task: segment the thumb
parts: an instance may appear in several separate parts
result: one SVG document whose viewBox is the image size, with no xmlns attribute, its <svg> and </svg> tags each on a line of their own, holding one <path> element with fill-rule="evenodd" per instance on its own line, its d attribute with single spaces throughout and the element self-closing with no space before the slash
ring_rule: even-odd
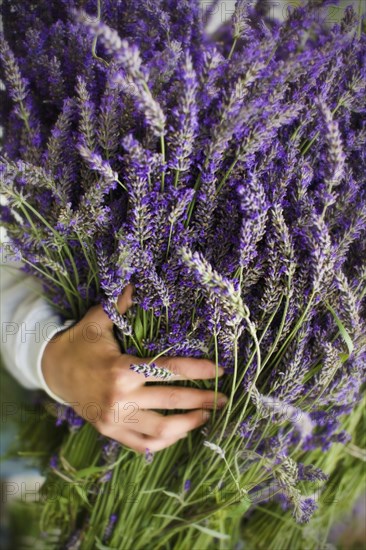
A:
<svg viewBox="0 0 366 550">
<path fill-rule="evenodd" d="M 92 320 L 94 322 L 104 328 L 109 329 L 113 329 L 113 321 L 108 315 L 103 308 L 101 304 L 93 307 L 89 310 L 88 315 Z M 128 309 L 132 306 L 133 302 L 132 297 L 134 288 L 132 284 L 128 284 L 125 288 L 122 294 L 118 298 L 116 304 L 115 304 L 118 311 L 121 315 L 127 312 Z"/>
</svg>

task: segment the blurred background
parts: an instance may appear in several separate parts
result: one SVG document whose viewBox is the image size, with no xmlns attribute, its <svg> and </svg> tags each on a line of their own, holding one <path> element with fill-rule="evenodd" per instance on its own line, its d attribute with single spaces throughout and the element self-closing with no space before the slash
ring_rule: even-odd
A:
<svg viewBox="0 0 366 550">
<path fill-rule="evenodd" d="M 205 19 L 209 17 L 210 12 L 212 13 L 208 27 L 208 30 L 212 32 L 218 28 L 218 26 L 230 18 L 234 11 L 235 7 L 235 0 L 221 0 L 217 2 L 212 2 L 209 0 L 202 0 L 201 3 L 203 16 Z M 319 9 L 319 17 L 326 21 L 331 25 L 339 21 L 344 10 L 347 6 L 352 5 L 357 13 L 366 14 L 366 0 L 340 0 L 338 2 Z M 281 20 L 285 18 L 288 11 L 295 7 L 299 6 L 302 2 L 299 0 L 260 0 L 260 4 L 269 8 L 269 14 Z M 213 10 L 210 6 L 214 4 Z"/>
</svg>

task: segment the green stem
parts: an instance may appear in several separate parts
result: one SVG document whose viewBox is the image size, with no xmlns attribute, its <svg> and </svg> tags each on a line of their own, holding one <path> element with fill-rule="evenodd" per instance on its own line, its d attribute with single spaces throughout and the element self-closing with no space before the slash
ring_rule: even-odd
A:
<svg viewBox="0 0 366 550">
<path fill-rule="evenodd" d="M 214 335 L 214 340 L 215 360 L 215 390 L 214 407 L 213 412 L 212 421 L 214 424 L 216 417 L 217 403 L 218 383 L 218 347 L 217 334 L 215 330 Z"/>
<path fill-rule="evenodd" d="M 166 259 L 167 261 L 168 257 L 170 249 L 172 235 L 173 229 L 173 223 L 171 223 L 170 226 L 168 241 L 167 249 L 166 254 Z"/>
<path fill-rule="evenodd" d="M 93 40 L 92 45 L 92 56 L 97 60 L 101 62 L 107 67 L 109 67 L 109 63 L 104 59 L 98 56 L 96 52 L 96 48 L 98 39 L 98 35 L 96 35 Z M 101 0 L 97 0 L 97 22 L 100 22 L 101 18 Z"/>
<path fill-rule="evenodd" d="M 76 267 L 70 250 L 66 242 L 62 236 L 54 229 L 32 205 L 25 201 L 23 201 L 21 205 L 20 205 L 24 214 L 25 214 L 28 220 L 32 225 L 33 229 L 37 232 L 37 230 L 34 225 L 33 222 L 27 213 L 23 206 L 26 206 L 37 218 L 41 220 L 44 225 L 50 230 L 57 240 L 61 237 L 62 239 L 62 246 L 65 250 L 70 259 L 75 273 L 75 277 L 76 277 L 78 281 L 78 275 Z M 60 253 L 60 258 L 66 270 L 66 267 L 63 261 L 61 254 Z"/>
<path fill-rule="evenodd" d="M 30 133 L 29 118 L 29 116 L 24 106 L 22 101 L 20 101 L 20 107 L 21 119 L 22 119 L 24 123 L 28 133 Z"/>
<path fill-rule="evenodd" d="M 216 197 L 218 196 L 227 180 L 230 176 L 237 163 L 239 159 L 239 158 L 237 155 L 228 169 L 220 183 L 217 188 L 216 193 Z"/>
<path fill-rule="evenodd" d="M 296 334 L 303 323 L 310 309 L 313 300 L 315 296 L 315 292 L 312 292 L 311 297 L 310 295 L 309 301 L 303 313 L 300 317 L 298 321 L 293 329 L 288 336 L 278 352 L 275 357 L 273 365 L 273 368 L 275 368 L 281 359 L 282 355 L 286 348 L 289 343 Z"/>
<path fill-rule="evenodd" d="M 360 0 L 359 1 L 358 15 L 359 19 L 358 30 L 357 35 L 358 33 L 358 39 L 360 40 L 362 32 L 362 21 L 363 23 L 362 14 L 362 1 Z"/>
<path fill-rule="evenodd" d="M 251 335 L 255 344 L 255 348 L 257 357 L 257 369 L 256 374 L 249 390 L 247 397 L 241 416 L 244 417 L 251 396 L 252 390 L 258 378 L 262 368 L 261 363 L 261 354 L 260 347 L 255 328 L 252 322 L 248 318 L 248 328 Z M 233 436 L 232 432 L 230 440 Z"/>
<path fill-rule="evenodd" d="M 153 308 L 151 308 L 150 325 L 150 341 L 154 340 L 153 339 L 153 334 L 154 316 L 154 312 Z"/>
<path fill-rule="evenodd" d="M 310 142 L 303 148 L 301 152 L 303 156 L 305 155 L 314 143 L 319 136 L 320 134 L 320 132 L 318 131 Z M 332 116 L 334 116 L 340 107 L 342 106 L 343 102 L 344 101 L 340 100 L 335 108 L 332 112 Z M 302 125 L 300 125 L 299 130 L 301 126 Z"/>
<path fill-rule="evenodd" d="M 201 177 L 200 173 L 196 180 L 194 187 L 195 194 L 189 206 L 187 214 L 187 218 L 185 222 L 185 227 L 187 228 L 190 222 L 193 212 L 196 201 L 196 193 L 200 186 Z"/>
<path fill-rule="evenodd" d="M 238 38 L 236 36 L 235 38 L 232 45 L 231 49 L 228 56 L 228 60 L 230 60 L 234 52 L 237 42 Z"/>
<path fill-rule="evenodd" d="M 214 196 L 217 197 L 221 190 L 223 186 L 229 177 L 231 173 L 239 159 L 237 156 L 232 163 L 218 187 Z M 185 227 L 187 228 L 190 222 L 193 212 L 196 201 L 196 193 L 192 200 L 188 209 L 187 218 L 185 222 Z M 199 174 L 195 183 L 194 187 L 195 193 L 199 189 L 201 181 L 201 174 Z M 205 167 L 207 163 L 206 160 Z"/>
<path fill-rule="evenodd" d="M 60 287 L 64 290 L 67 295 L 70 291 L 70 293 L 77 297 L 77 293 L 66 287 L 59 281 L 57 280 L 48 273 L 39 268 L 34 264 L 28 260 L 26 258 L 22 257 L 22 261 L 23 261 L 31 266 L 36 270 L 49 279 L 55 284 Z M 70 301 L 70 305 L 72 305 L 72 300 L 69 299 L 69 296 L 68 299 Z"/>
<path fill-rule="evenodd" d="M 97 270 L 96 271 L 95 267 L 91 261 L 87 250 L 84 245 L 83 240 L 79 233 L 80 232 L 76 232 L 77 236 L 82 248 L 84 255 L 85 258 L 92 273 L 92 278 L 95 279 L 97 286 L 98 291 L 99 289 L 99 282 Z M 89 248 L 91 250 L 92 250 L 90 246 Z"/>
<path fill-rule="evenodd" d="M 162 157 L 163 171 L 161 175 L 161 192 L 164 192 L 165 182 L 165 158 L 165 142 L 163 134 L 160 139 L 161 141 L 161 151 Z"/>
<path fill-rule="evenodd" d="M 238 409 L 240 412 L 239 417 L 236 423 L 235 427 L 231 432 L 235 433 L 243 419 L 245 411 L 243 409 L 241 400 L 238 400 L 234 405 L 232 412 L 232 416 L 234 416 Z M 272 313 L 259 339 L 258 344 L 260 345 L 268 330 L 276 314 L 279 309 L 282 302 L 283 294 L 275 310 Z M 242 369 L 242 373 L 237 383 L 236 391 L 238 390 L 244 379 L 245 375 L 249 368 L 257 352 L 256 347 L 252 353 L 248 361 L 246 366 Z M 261 325 L 264 317 L 264 314 L 259 324 Z M 213 426 L 213 431 L 215 431 L 217 427 Z"/>
<path fill-rule="evenodd" d="M 166 306 L 165 312 L 166 328 L 166 332 L 168 335 L 169 331 L 169 321 L 168 306 Z"/>
<path fill-rule="evenodd" d="M 73 308 L 73 303 L 69 296 L 69 292 L 73 292 L 78 299 L 80 304 L 80 297 L 78 293 L 76 288 L 72 284 L 70 280 L 60 273 L 56 273 L 58 276 L 60 283 L 60 285 L 64 290 L 70 303 Z M 29 215 L 23 204 L 21 204 L 20 207 L 22 211 L 29 223 L 32 228 L 37 235 L 38 231 L 34 224 L 32 219 Z M 51 260 L 52 260 L 48 250 L 42 242 L 42 246 L 46 256 Z M 60 258 L 64 268 L 66 272 L 66 266 L 60 253 Z M 39 269 L 38 271 L 45 274 L 47 273 Z M 70 284 L 64 285 L 63 280 Z M 35 265 L 28 261 L 27 261 L 31 265 Z M 57 280 L 52 278 L 54 282 Z M 69 285 L 72 285 L 70 290 Z M 26 260 L 23 258 L 24 262 Z M 50 278 L 50 276 L 47 277 Z"/>
<path fill-rule="evenodd" d="M 156 328 L 156 337 L 155 335 L 156 339 L 159 335 L 161 323 L 161 319 L 162 317 L 161 314 L 158 318 L 158 320 Z"/>
<path fill-rule="evenodd" d="M 127 191 L 127 187 L 117 178 L 116 180 L 117 182 L 122 188 L 123 189 L 126 191 Z"/>
<path fill-rule="evenodd" d="M 236 386 L 236 382 L 238 371 L 238 336 L 236 333 L 234 340 L 234 372 L 232 378 L 230 397 L 225 412 L 225 420 L 221 432 L 218 442 L 219 446 L 221 442 L 228 423 L 229 418 L 231 413 Z"/>
<path fill-rule="evenodd" d="M 180 175 L 180 171 L 178 170 L 176 170 L 174 181 L 174 187 L 177 188 L 179 180 Z"/>
<path fill-rule="evenodd" d="M 265 358 L 262 363 L 262 370 L 270 359 L 282 335 L 282 332 L 285 324 L 288 311 L 291 297 L 290 293 L 291 289 L 291 285 L 292 279 L 291 272 L 289 272 L 288 283 L 287 288 L 286 299 L 285 303 L 284 310 L 278 330 L 276 334 L 276 337 L 273 343 L 269 352 Z"/>
<path fill-rule="evenodd" d="M 134 336 L 132 335 L 131 334 L 130 338 L 133 344 L 136 348 L 141 357 L 144 355 L 142 350 L 139 344 L 136 340 Z"/>
</svg>

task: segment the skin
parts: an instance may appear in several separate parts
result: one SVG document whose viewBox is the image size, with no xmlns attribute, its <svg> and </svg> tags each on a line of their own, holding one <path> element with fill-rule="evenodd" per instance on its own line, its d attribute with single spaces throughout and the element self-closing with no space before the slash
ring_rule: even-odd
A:
<svg viewBox="0 0 366 550">
<path fill-rule="evenodd" d="M 130 369 L 130 365 L 151 361 L 121 353 L 119 346 L 113 334 L 113 324 L 101 306 L 97 305 L 91 308 L 77 324 L 55 335 L 46 346 L 42 359 L 42 370 L 46 383 L 55 394 L 65 401 L 82 417 L 93 424 L 100 433 L 111 438 L 140 453 L 144 453 L 146 448 L 154 452 L 170 446 L 207 421 L 210 415 L 209 409 L 214 408 L 215 391 L 181 387 L 174 385 L 159 385 L 159 378 L 148 377 L 148 381 L 157 384 L 146 386 L 146 377 Z M 175 373 L 170 380 L 194 380 L 215 378 L 216 367 L 213 362 L 203 359 L 176 357 L 160 357 L 154 362 L 160 367 L 164 367 Z M 132 304 L 133 287 L 129 284 L 119 298 L 117 304 L 120 312 L 125 313 Z M 181 409 L 189 412 L 164 416 L 153 409 Z M 218 393 L 218 406 L 223 407 L 227 401 L 226 395 Z M 219 367 L 219 376 L 223 375 L 223 369 Z"/>
</svg>

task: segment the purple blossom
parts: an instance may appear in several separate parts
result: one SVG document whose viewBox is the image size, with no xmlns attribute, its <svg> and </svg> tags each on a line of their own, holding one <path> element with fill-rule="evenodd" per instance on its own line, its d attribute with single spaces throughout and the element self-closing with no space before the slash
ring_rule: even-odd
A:
<svg viewBox="0 0 366 550">
<path fill-rule="evenodd" d="M 151 464 L 153 462 L 154 454 L 149 448 L 146 448 L 145 453 L 145 460 L 147 464 Z"/>
<path fill-rule="evenodd" d="M 146 364 L 142 363 L 140 364 L 134 364 L 130 365 L 130 369 L 139 374 L 143 374 L 147 378 L 152 376 L 159 378 L 163 380 L 169 380 L 173 374 L 169 370 L 162 367 L 158 367 L 155 363 Z"/>
<path fill-rule="evenodd" d="M 107 527 L 106 528 L 104 534 L 104 542 L 106 542 L 111 538 L 115 524 L 116 524 L 118 517 L 118 515 L 116 514 L 112 514 L 109 518 Z"/>
<path fill-rule="evenodd" d="M 76 431 L 86 422 L 83 418 L 78 415 L 72 407 L 64 406 L 58 403 L 57 408 L 57 415 L 56 426 L 60 426 L 66 422 L 70 430 L 71 431 Z"/>
<path fill-rule="evenodd" d="M 173 114 L 176 119 L 175 125 L 171 129 L 171 134 L 167 139 L 171 152 L 171 157 L 169 163 L 170 168 L 183 172 L 189 170 L 196 135 L 198 130 L 198 111 L 196 99 L 196 95 L 198 86 L 196 74 L 193 68 L 192 60 L 189 54 L 186 53 L 180 79 L 176 84 L 183 87 L 184 93 L 178 106 L 173 110 Z"/>
<path fill-rule="evenodd" d="M 312 516 L 317 509 L 318 507 L 314 500 L 311 498 L 303 498 L 301 500 L 297 514 L 297 518 L 296 518 L 299 522 L 300 523 L 308 523 L 310 520 Z"/>
<path fill-rule="evenodd" d="M 191 481 L 190 479 L 186 479 L 184 485 L 184 492 L 188 492 L 190 490 L 191 486 Z"/>
<path fill-rule="evenodd" d="M 316 507 L 313 500 L 301 494 L 298 481 L 325 481 L 325 474 L 307 462 L 297 464 L 292 458 L 294 449 L 326 451 L 335 443 L 347 444 L 349 437 L 342 429 L 342 420 L 360 402 L 365 376 L 365 308 L 362 292 L 365 282 L 366 229 L 365 158 L 365 37 L 357 35 L 357 15 L 348 7 L 340 24 L 330 29 L 316 15 L 320 0 L 290 10 L 285 22 L 273 21 L 263 3 L 237 1 L 232 21 L 209 37 L 197 1 L 142 1 L 138 3 L 102 1 L 100 15 L 73 11 L 74 3 L 59 0 L 50 8 L 45 2 L 4 1 L 4 36 L 0 48 L 0 60 L 6 86 L 6 100 L 3 107 L 4 145 L 0 163 L 2 199 L 1 220 L 26 273 L 39 277 L 45 295 L 65 318 L 79 320 L 91 306 L 100 303 L 114 324 L 113 330 L 123 352 L 141 356 L 131 367 L 147 377 L 157 372 L 168 380 L 168 373 L 154 364 L 154 354 L 208 357 L 225 366 L 225 375 L 218 383 L 221 392 L 234 394 L 224 437 L 238 436 L 238 470 L 243 473 L 255 461 L 260 462 L 279 491 L 281 503 L 291 510 L 297 522 L 307 522 Z M 76 446 L 80 440 L 77 431 L 84 421 L 72 409 L 61 407 L 57 425 L 68 423 Z M 102 442 L 99 458 L 103 467 L 115 463 L 124 450 L 117 441 Z M 117 309 L 118 298 L 127 284 L 134 284 L 134 304 L 123 316 Z M 224 442 L 205 432 L 211 450 L 231 459 Z M 98 540 L 109 539 L 120 518 L 113 514 L 106 521 Z M 184 492 L 197 482 L 193 475 L 184 482 Z M 144 459 L 150 465 L 154 455 L 148 448 Z M 83 534 L 76 532 L 74 544 L 79 545 Z M 110 470 L 99 481 L 109 481 Z"/>
<path fill-rule="evenodd" d="M 52 455 L 49 462 L 50 467 L 53 469 L 58 467 L 58 463 L 59 457 L 56 455 Z"/>
</svg>

